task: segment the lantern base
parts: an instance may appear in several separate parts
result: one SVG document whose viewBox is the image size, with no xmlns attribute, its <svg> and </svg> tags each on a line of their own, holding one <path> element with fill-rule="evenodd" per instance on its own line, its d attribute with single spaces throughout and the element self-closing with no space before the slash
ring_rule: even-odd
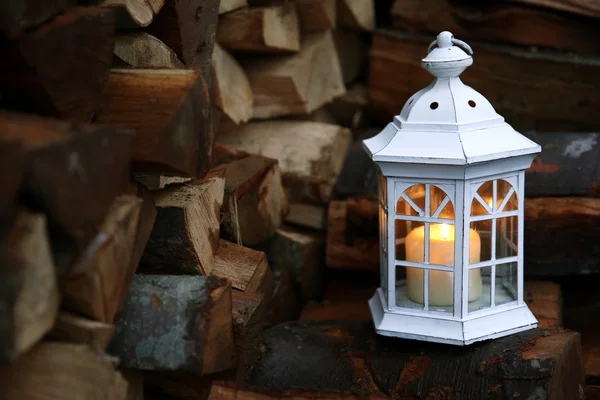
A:
<svg viewBox="0 0 600 400">
<path fill-rule="evenodd" d="M 539 323 L 525 304 L 502 310 L 482 316 L 478 316 L 461 320 L 455 319 L 451 316 L 443 316 L 433 315 L 426 312 L 404 312 L 400 309 L 394 310 L 388 310 L 387 303 L 383 292 L 380 287 L 373 297 L 369 300 L 369 304 L 376 331 L 379 335 L 409 339 L 450 344 L 464 346 L 480 341 L 502 337 L 523 331 L 536 328 Z"/>
</svg>

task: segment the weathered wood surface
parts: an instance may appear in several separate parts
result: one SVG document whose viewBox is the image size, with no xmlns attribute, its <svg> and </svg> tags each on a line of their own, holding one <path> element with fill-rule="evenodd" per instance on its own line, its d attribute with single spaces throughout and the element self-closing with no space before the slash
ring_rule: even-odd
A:
<svg viewBox="0 0 600 400">
<path fill-rule="evenodd" d="M 141 31 L 137 32 L 130 32 L 118 34 L 115 39 L 114 53 L 117 58 L 126 64 L 135 67 L 178 68 L 183 68 L 184 64 L 179 59 L 175 53 L 164 43 L 155 37 L 145 32 Z"/>
<path fill-rule="evenodd" d="M 112 59 L 112 51 L 114 43 L 115 15 L 110 9 L 87 7 L 77 7 L 30 31 L 28 30 L 1 36 L 0 46 L 3 50 L 3 61 L 0 65 L 0 89 L 2 93 L 0 104 L 3 108 L 65 118 L 79 122 L 89 122 L 100 105 L 103 89 L 107 79 Z"/>
<path fill-rule="evenodd" d="M 491 399 L 514 398 L 516 393 L 525 398 L 536 396 L 550 399 L 577 398 L 580 386 L 584 383 L 579 333 L 559 330 L 549 331 L 537 329 L 494 340 L 463 347 L 405 340 L 380 336 L 375 333 L 371 323 L 344 321 L 316 321 L 312 322 L 288 322 L 265 331 L 261 337 L 259 349 L 260 357 L 248 373 L 246 383 L 274 390 L 298 389 L 408 398 L 425 395 L 431 398 Z"/>
<path fill-rule="evenodd" d="M 40 399 L 47 400 L 75 400 L 86 399 L 111 400 L 126 400 L 127 390 L 127 384 L 119 372 L 115 370 L 112 360 L 100 353 L 95 352 L 85 345 L 65 343 L 43 342 L 12 364 L 0 367 L 0 398 L 7 400 Z"/>
<path fill-rule="evenodd" d="M 281 168 L 283 184 L 287 191 L 289 202 L 302 202 L 323 203 L 328 201 L 331 195 L 334 184 L 341 169 L 347 150 L 350 145 L 350 132 L 346 129 L 335 125 L 311 122 L 291 121 L 267 121 L 249 123 L 231 132 L 219 135 L 218 141 L 235 149 L 277 159 Z M 221 148 L 221 153 L 227 152 L 227 148 Z M 223 153 L 220 158 L 226 158 Z M 230 158 L 236 158 L 234 153 Z"/>
<path fill-rule="evenodd" d="M 122 294 L 127 291 L 126 283 L 130 282 L 137 265 L 132 265 L 131 258 L 134 253 L 134 249 L 139 223 L 139 218 L 143 200 L 131 195 L 124 195 L 116 198 L 103 223 L 98 234 L 77 260 L 64 280 L 62 289 L 63 303 L 70 309 L 102 322 L 112 323 L 117 313 L 121 307 L 123 298 Z"/>
<path fill-rule="evenodd" d="M 10 222 L 4 220 L 0 227 L 0 362 L 13 361 L 27 351 L 52 328 L 58 309 L 60 300 L 56 274 L 47 233 L 46 218 L 41 214 L 33 213 L 20 208 Z"/>
<path fill-rule="evenodd" d="M 338 0 L 338 24 L 342 27 L 355 30 L 368 31 L 372 31 L 375 27 L 375 0 Z"/>
<path fill-rule="evenodd" d="M 254 293 L 264 291 L 261 287 L 262 277 L 269 268 L 268 260 L 264 252 L 259 251 L 229 242 L 225 240 L 220 240 L 218 249 L 215 258 L 215 266 L 211 275 L 228 279 L 234 289 Z"/>
<path fill-rule="evenodd" d="M 214 267 L 214 256 L 219 245 L 221 207 L 224 196 L 225 179 L 223 170 L 214 170 L 201 179 L 197 179 L 181 184 L 168 187 L 162 190 L 153 192 L 152 196 L 157 208 L 157 214 L 153 229 L 141 260 L 141 270 L 145 272 L 173 274 L 196 274 L 209 275 Z"/>
<path fill-rule="evenodd" d="M 300 50 L 300 33 L 298 17 L 294 4 L 289 3 L 279 6 L 244 9 L 225 15 L 219 20 L 216 39 L 219 44 L 230 51 L 239 52 L 265 53 L 294 52 Z"/>
<path fill-rule="evenodd" d="M 20 146 L 20 156 L 27 162 L 20 200 L 34 210 L 44 212 L 49 220 L 49 226 L 54 236 L 52 245 L 54 253 L 65 251 L 70 254 L 67 258 L 71 259 L 73 250 L 82 250 L 96 233 L 113 201 L 114 197 L 127 187 L 129 176 L 129 158 L 133 143 L 133 136 L 130 132 L 120 131 L 112 127 L 71 123 L 14 113 L 1 112 L 0 117 L 0 144 Z M 62 272 L 67 266 L 69 262 L 63 262 L 62 258 L 55 260 Z"/>
<path fill-rule="evenodd" d="M 312 32 L 326 30 L 335 29 L 337 24 L 337 11 L 336 0 L 295 0 L 295 5 L 300 23 L 301 30 L 305 32 Z"/>
<path fill-rule="evenodd" d="M 546 52 L 468 41 L 474 52 L 474 63 L 461 76 L 465 83 L 483 94 L 500 114 L 517 130 L 560 131 L 596 131 L 600 124 L 595 112 L 600 105 L 593 89 L 600 84 L 600 59 L 593 57 L 584 57 L 554 52 Z M 398 114 L 407 99 L 416 92 L 431 83 L 432 79 L 428 72 L 420 67 L 420 62 L 433 36 L 423 37 L 388 31 L 379 31 L 373 35 L 368 82 L 370 102 L 373 110 L 384 124 L 390 122 L 393 116 Z M 564 96 L 555 96 L 561 92 Z"/>
<path fill-rule="evenodd" d="M 96 321 L 65 311 L 60 310 L 55 323 L 49 335 L 51 339 L 65 342 L 86 344 L 94 351 L 100 353 L 105 351 L 114 333 L 114 327 L 112 324 Z"/>
<path fill-rule="evenodd" d="M 308 400 L 312 399 L 329 400 L 373 400 L 378 399 L 382 400 L 388 397 L 373 395 L 357 395 L 342 393 L 327 392 L 308 390 L 289 389 L 280 391 L 270 390 L 266 390 L 259 388 L 248 388 L 229 382 L 221 382 L 217 381 L 212 384 L 208 400 L 225 400 L 236 399 L 259 400 Z"/>
<path fill-rule="evenodd" d="M 268 326 L 274 326 L 286 321 L 295 320 L 299 317 L 302 307 L 302 302 L 300 290 L 291 271 L 284 270 L 282 271 L 273 271 L 274 283 L 274 293 L 267 312 L 267 316 Z"/>
<path fill-rule="evenodd" d="M 253 117 L 257 119 L 264 119 L 289 115 L 306 115 L 345 93 L 345 89 L 342 71 L 332 31 L 325 31 L 304 35 L 299 52 L 291 55 L 282 55 L 265 58 L 247 60 L 242 63 L 247 73 L 254 96 L 254 108 Z"/>
<path fill-rule="evenodd" d="M 99 5 L 115 8 L 117 11 L 117 20 L 119 28 L 147 27 L 152 22 L 156 14 L 160 11 L 166 0 L 102 0 Z M 87 2 L 81 0 L 79 2 L 84 4 Z"/>
<path fill-rule="evenodd" d="M 463 40 L 471 39 L 554 49 L 563 49 L 577 53 L 600 54 L 600 46 L 594 41 L 587 40 L 589 37 L 598 35 L 600 31 L 594 20 L 585 18 L 575 18 L 564 13 L 558 13 L 554 10 L 537 7 L 529 7 L 513 2 L 489 2 L 481 4 L 443 0 L 396 0 L 392 9 L 393 25 L 395 29 L 416 33 L 425 32 L 437 35 L 441 26 Z"/>
<path fill-rule="evenodd" d="M 28 29 L 40 24 L 74 6 L 76 2 L 75 0 L 11 0 L 0 3 L 0 31 L 14 31 Z"/>
<path fill-rule="evenodd" d="M 107 124 L 135 131 L 135 144 L 132 158 L 136 172 L 162 173 L 200 177 L 208 171 L 213 138 L 210 103 L 210 92 L 206 82 L 198 72 L 190 70 L 170 69 L 113 69 L 106 87 L 102 105 L 96 119 L 98 123 Z"/>
<path fill-rule="evenodd" d="M 226 280 L 214 277 L 194 276 L 152 275 L 135 275 L 125 306 L 115 322 L 115 335 L 109 347 L 109 351 L 120 358 L 122 367 L 149 370 L 189 371 L 199 375 L 212 373 L 231 368 L 234 364 L 235 353 L 232 332 L 231 301 L 231 286 Z"/>
<path fill-rule="evenodd" d="M 239 8 L 246 7 L 248 4 L 247 0 L 222 0 L 220 1 L 219 10 L 219 14 L 223 14 L 229 12 L 230 12 Z"/>
</svg>

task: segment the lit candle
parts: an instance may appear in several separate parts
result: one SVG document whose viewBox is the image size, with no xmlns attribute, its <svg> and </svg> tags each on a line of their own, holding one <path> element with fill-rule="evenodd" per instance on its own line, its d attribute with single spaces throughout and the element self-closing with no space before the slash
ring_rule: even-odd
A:
<svg viewBox="0 0 600 400">
<path fill-rule="evenodd" d="M 446 224 L 430 224 L 430 264 L 454 266 L 454 226 Z M 453 304 L 453 273 L 447 271 L 429 270 L 429 306 L 449 306 Z M 406 238 L 406 258 L 408 262 L 424 263 L 424 227 L 422 226 L 411 231 Z M 407 295 L 412 301 L 422 304 L 424 303 L 424 270 L 419 268 L 407 268 Z M 469 273 L 469 301 L 477 300 L 481 296 L 482 290 L 482 283 L 479 269 L 471 269 Z M 480 262 L 481 243 L 479 234 L 474 230 L 470 228 L 470 263 Z"/>
</svg>

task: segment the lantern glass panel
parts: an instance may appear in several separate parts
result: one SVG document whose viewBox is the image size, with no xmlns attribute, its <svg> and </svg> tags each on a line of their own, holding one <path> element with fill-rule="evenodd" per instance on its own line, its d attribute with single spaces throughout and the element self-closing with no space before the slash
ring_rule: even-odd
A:
<svg viewBox="0 0 600 400">
<path fill-rule="evenodd" d="M 387 252 L 388 254 L 387 240 L 388 214 L 384 208 L 380 207 L 379 210 L 379 220 L 380 260 L 381 272 L 380 281 L 380 287 L 384 288 L 384 292 L 387 293 L 387 271 L 388 267 L 387 263 L 388 259 Z"/>
<path fill-rule="evenodd" d="M 425 185 L 421 184 L 417 184 L 410 187 L 398 198 L 396 212 L 398 215 L 419 216 L 423 216 L 425 208 Z"/>
<path fill-rule="evenodd" d="M 387 184 L 385 176 L 380 172 L 379 173 L 379 179 L 378 183 L 379 193 L 379 199 L 380 207 L 385 208 L 383 209 L 387 210 Z"/>
<path fill-rule="evenodd" d="M 471 312 L 477 311 L 491 307 L 491 285 L 490 287 L 492 267 L 473 268 L 469 270 L 469 285 L 467 290 L 469 302 L 468 307 L 468 311 Z"/>
<path fill-rule="evenodd" d="M 411 298 L 408 286 L 409 286 L 409 282 L 407 278 L 409 274 L 409 270 L 413 270 L 416 268 L 409 268 L 402 266 L 396 266 L 396 307 L 408 308 L 415 309 L 424 309 L 424 303 L 422 299 L 422 293 L 420 301 L 415 301 L 414 297 Z M 421 292 L 423 291 L 421 288 Z"/>
<path fill-rule="evenodd" d="M 495 268 L 496 272 L 495 285 L 495 305 L 499 305 L 512 302 L 517 300 L 517 263 L 515 262 L 498 265 Z"/>
<path fill-rule="evenodd" d="M 496 259 L 501 260 L 499 259 L 510 257 L 516 257 L 518 252 L 518 216 L 509 216 L 511 217 L 499 218 L 496 221 Z"/>
</svg>

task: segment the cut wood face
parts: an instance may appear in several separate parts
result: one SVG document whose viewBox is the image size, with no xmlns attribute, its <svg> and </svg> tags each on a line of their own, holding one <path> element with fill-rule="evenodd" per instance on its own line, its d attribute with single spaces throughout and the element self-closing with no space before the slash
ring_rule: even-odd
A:
<svg viewBox="0 0 600 400">
<path fill-rule="evenodd" d="M 256 274 L 264 273 L 264 269 L 269 267 L 265 253 L 241 246 L 231 242 L 221 240 L 215 259 L 215 266 L 211 274 L 220 277 L 230 279 L 233 288 L 244 291 L 246 290 L 248 285 Z"/>
<path fill-rule="evenodd" d="M 155 37 L 145 32 L 121 33 L 115 39 L 114 55 L 127 64 L 136 67 L 176 68 L 183 68 L 184 64 L 179 59 L 176 54 L 161 41 Z"/>
<path fill-rule="evenodd" d="M 312 32 L 324 30 L 333 29 L 336 27 L 337 16 L 336 7 L 336 0 L 296 0 L 295 4 L 299 17 L 301 29 L 305 32 Z"/>
<path fill-rule="evenodd" d="M 140 27 L 146 27 L 153 21 L 154 17 L 160 10 L 163 6 L 165 2 L 164 0 L 103 0 L 101 5 L 106 6 L 118 7 L 125 10 L 130 21 L 123 23 L 124 27 L 128 27 L 132 23 Z"/>
<path fill-rule="evenodd" d="M 338 22 L 341 27 L 357 30 L 372 31 L 375 27 L 375 0 L 337 0 L 338 10 Z"/>
</svg>

